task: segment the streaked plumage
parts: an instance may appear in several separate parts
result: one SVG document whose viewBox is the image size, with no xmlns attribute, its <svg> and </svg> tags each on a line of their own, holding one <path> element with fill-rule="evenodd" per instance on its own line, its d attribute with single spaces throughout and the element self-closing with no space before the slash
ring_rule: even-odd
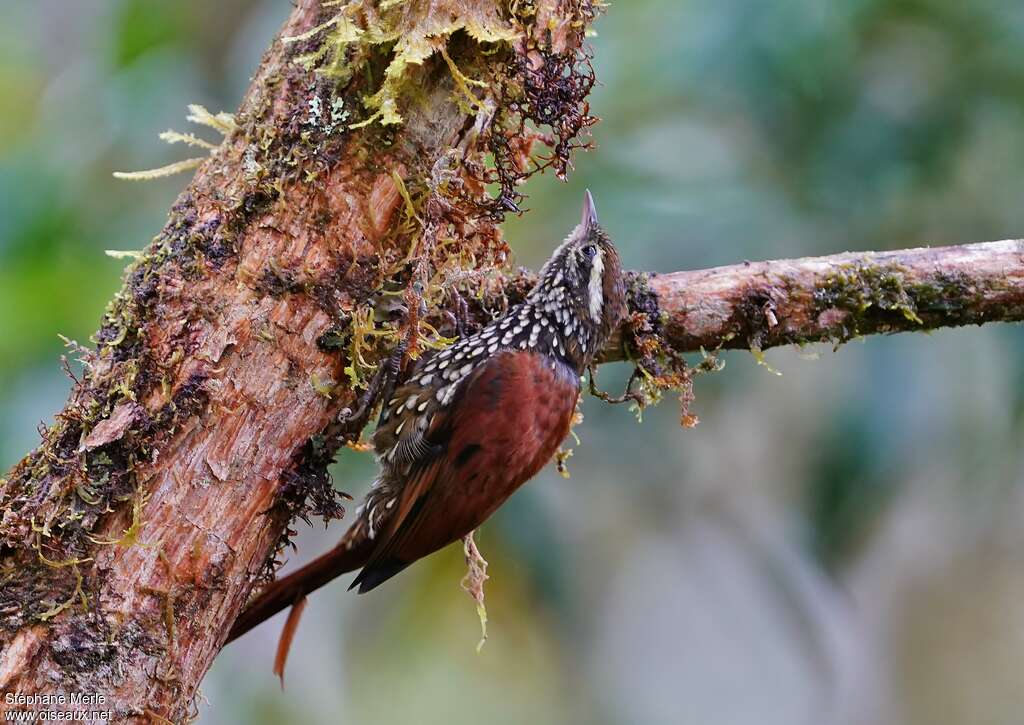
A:
<svg viewBox="0 0 1024 725">
<path fill-rule="evenodd" d="M 417 560 L 469 534 L 551 459 L 569 430 L 579 394 L 581 375 L 625 316 L 625 292 L 618 252 L 600 226 L 588 191 L 582 219 L 541 270 L 539 282 L 523 302 L 476 333 L 439 352 L 423 356 L 382 405 L 381 420 L 372 440 L 381 466 L 380 475 L 356 513 L 356 520 L 336 547 L 307 566 L 271 584 L 239 618 L 228 639 L 232 639 L 344 572 L 362 569 L 351 585 L 367 592 Z M 289 640 L 282 638 L 277 661 L 282 664 Z M 293 631 L 298 619 L 295 613 L 286 631 Z"/>
<path fill-rule="evenodd" d="M 588 193 L 583 220 L 542 269 L 539 283 L 523 302 L 476 333 L 435 354 L 421 358 L 407 379 L 386 402 L 373 441 L 383 470 L 361 507 L 343 543 L 350 551 L 363 551 L 366 562 L 353 584 L 366 592 L 420 558 L 470 533 L 552 457 L 567 434 L 579 394 L 580 376 L 626 312 L 621 268 L 617 252 L 599 225 Z"/>
</svg>

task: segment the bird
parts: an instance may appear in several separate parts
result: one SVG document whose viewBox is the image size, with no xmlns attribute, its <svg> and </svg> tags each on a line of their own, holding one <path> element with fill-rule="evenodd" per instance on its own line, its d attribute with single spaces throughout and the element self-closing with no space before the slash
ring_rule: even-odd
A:
<svg viewBox="0 0 1024 725">
<path fill-rule="evenodd" d="M 361 593 L 370 592 L 417 561 L 472 533 L 554 456 L 570 429 L 580 393 L 582 376 L 627 314 L 625 284 L 618 250 L 599 223 L 590 191 L 585 192 L 581 220 L 541 268 L 538 282 L 519 305 L 445 349 L 420 356 L 403 382 L 393 385 L 389 399 L 383 401 L 379 422 L 372 439 L 381 471 L 356 513 L 355 520 L 337 546 L 307 566 L 271 584 L 240 617 L 229 636 L 230 641 L 270 615 L 305 598 L 306 594 L 345 572 L 360 570 L 350 585 Z"/>
</svg>

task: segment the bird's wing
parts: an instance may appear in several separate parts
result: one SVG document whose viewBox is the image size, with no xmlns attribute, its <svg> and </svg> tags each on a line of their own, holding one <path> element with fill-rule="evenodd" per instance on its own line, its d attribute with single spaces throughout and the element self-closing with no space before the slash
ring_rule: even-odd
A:
<svg viewBox="0 0 1024 725">
<path fill-rule="evenodd" d="M 479 367 L 463 381 L 452 403 L 435 414 L 423 438 L 431 453 L 411 464 L 405 483 L 391 507 L 396 510 L 379 533 L 378 544 L 354 584 L 367 591 L 416 560 L 471 532 L 551 458 L 570 427 L 578 395 L 579 379 L 566 365 L 532 352 L 501 353 Z"/>
</svg>

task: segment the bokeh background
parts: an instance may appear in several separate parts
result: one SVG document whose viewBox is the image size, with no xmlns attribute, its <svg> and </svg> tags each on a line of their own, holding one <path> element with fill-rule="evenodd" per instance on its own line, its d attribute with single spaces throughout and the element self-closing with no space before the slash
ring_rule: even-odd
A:
<svg viewBox="0 0 1024 725">
<path fill-rule="evenodd" d="M 284 692 L 269 672 L 280 619 L 227 648 L 204 683 L 200 722 L 733 724 L 860 723 L 923 725 L 1020 723 L 1024 712 L 1024 332 L 1013 325 L 859 340 L 840 348 L 771 351 L 769 372 L 748 354 L 728 353 L 725 370 L 698 380 L 695 430 L 682 430 L 671 399 L 637 422 L 629 411 L 588 400 L 568 481 L 549 468 L 508 503 L 484 529 L 479 543 L 491 564 L 487 593 L 491 637 L 480 655 L 475 607 L 458 587 L 463 568 L 458 547 L 427 560 L 367 597 L 355 597 L 340 582 L 312 598 L 293 649 Z M 577 218 L 581 190 L 590 187 L 629 267 L 667 271 L 770 258 L 1024 236 L 1024 6 L 1017 0 L 619 0 L 597 25 L 596 151 L 582 156 L 567 186 L 549 177 L 530 182 L 530 213 L 506 226 L 519 262 L 536 266 Z M 190 154 L 157 141 L 158 131 L 183 127 L 187 102 L 232 111 L 271 36 L 290 10 L 288 0 L 6 0 L 0 42 L 0 467 L 10 466 L 37 441 L 36 426 L 59 409 L 70 384 L 59 369 L 60 333 L 84 342 L 94 330 L 123 266 L 103 249 L 138 249 L 156 234 L 185 177 L 141 184 L 115 181 L 111 171 L 150 168 Z M 371 457 L 349 453 L 335 470 L 336 484 L 358 496 L 374 475 Z M 293 564 L 325 548 L 342 533 L 319 526 L 302 532 Z M 619 368 L 603 375 L 609 388 L 626 373 Z"/>
</svg>

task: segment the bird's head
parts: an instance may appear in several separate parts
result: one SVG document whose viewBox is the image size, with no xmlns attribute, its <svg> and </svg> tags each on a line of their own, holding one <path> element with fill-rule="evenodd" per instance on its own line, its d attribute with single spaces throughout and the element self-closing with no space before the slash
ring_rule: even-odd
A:
<svg viewBox="0 0 1024 725">
<path fill-rule="evenodd" d="M 574 332 L 582 348 L 581 363 L 588 364 L 626 314 L 625 288 L 619 254 L 608 235 L 599 225 L 592 195 L 586 191 L 581 220 L 540 271 L 540 281 L 528 297 L 529 301 L 550 311 L 560 308 L 568 318 L 567 327 Z"/>
</svg>

